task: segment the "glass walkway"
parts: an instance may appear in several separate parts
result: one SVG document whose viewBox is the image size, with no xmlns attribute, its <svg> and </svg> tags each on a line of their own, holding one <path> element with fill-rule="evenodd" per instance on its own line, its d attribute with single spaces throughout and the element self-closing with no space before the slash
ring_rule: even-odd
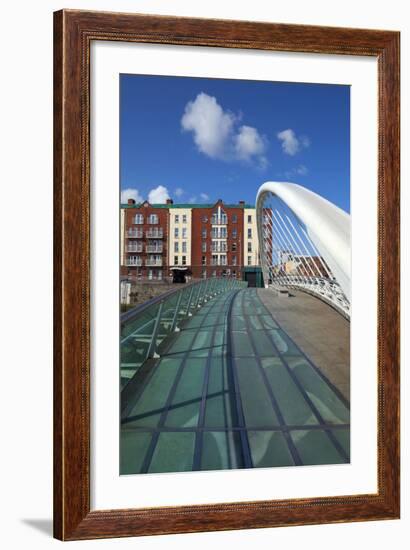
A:
<svg viewBox="0 0 410 550">
<path fill-rule="evenodd" d="M 147 359 L 138 370 L 133 369 L 133 375 L 123 389 L 121 429 L 121 474 L 145 473 L 343 463 L 350 462 L 350 406 L 281 328 L 259 299 L 256 289 L 230 288 L 205 302 L 197 312 L 183 321 L 178 332 L 169 332 L 161 344 L 160 357 Z"/>
</svg>

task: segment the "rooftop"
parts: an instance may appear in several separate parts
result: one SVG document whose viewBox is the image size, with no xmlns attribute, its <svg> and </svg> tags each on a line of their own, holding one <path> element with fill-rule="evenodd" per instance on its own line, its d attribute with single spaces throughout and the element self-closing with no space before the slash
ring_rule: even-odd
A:
<svg viewBox="0 0 410 550">
<path fill-rule="evenodd" d="M 186 203 L 175 204 L 177 203 L 167 204 L 164 203 L 160 204 L 149 204 L 153 208 L 160 208 L 164 209 L 175 208 L 183 208 L 188 209 L 202 208 L 204 209 L 209 208 L 213 208 L 217 203 L 198 204 Z M 239 204 L 229 204 L 223 203 L 224 207 L 229 208 L 235 208 L 242 209 L 249 208 L 251 209 L 256 207 L 250 204 L 243 203 Z M 121 204 L 121 208 L 125 209 L 130 208 L 139 208 L 145 203 L 141 203 L 131 204 Z"/>
</svg>

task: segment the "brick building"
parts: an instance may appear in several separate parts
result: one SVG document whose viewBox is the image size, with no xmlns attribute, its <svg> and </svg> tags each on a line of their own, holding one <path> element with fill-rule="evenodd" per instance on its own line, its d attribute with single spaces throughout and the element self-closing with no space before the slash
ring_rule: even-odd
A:
<svg viewBox="0 0 410 550">
<path fill-rule="evenodd" d="M 128 204 L 121 207 L 121 256 L 122 260 L 121 275 L 136 279 L 161 280 L 168 275 L 168 247 L 169 225 L 168 204 L 162 205 L 151 205 L 147 200 L 136 206 L 134 199 L 129 199 Z"/>
<path fill-rule="evenodd" d="M 221 199 L 213 204 L 175 204 L 169 199 L 166 204 L 151 205 L 146 201 L 137 205 L 131 198 L 126 205 L 121 205 L 121 276 L 135 279 L 161 280 L 169 275 L 172 267 L 186 267 L 194 279 L 227 276 L 243 278 L 244 267 L 259 266 L 259 252 L 255 208 L 241 201 L 237 204 L 225 204 Z"/>
</svg>

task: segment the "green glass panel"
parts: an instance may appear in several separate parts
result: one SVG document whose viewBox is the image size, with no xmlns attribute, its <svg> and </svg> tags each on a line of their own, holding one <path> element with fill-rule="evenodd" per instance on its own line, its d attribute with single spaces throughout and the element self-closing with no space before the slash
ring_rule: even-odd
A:
<svg viewBox="0 0 410 550">
<path fill-rule="evenodd" d="M 241 468 L 242 466 L 240 441 L 239 434 L 234 432 L 213 432 L 203 432 L 203 441 L 201 461 L 201 470 L 217 470 L 237 468 Z"/>
<path fill-rule="evenodd" d="M 286 423 L 290 425 L 318 424 L 318 420 L 302 394 L 291 377 L 285 366 L 279 358 L 263 358 L 262 363 L 273 392 Z"/>
<path fill-rule="evenodd" d="M 140 473 L 141 468 L 152 437 L 150 433 L 144 432 L 140 432 L 133 430 L 121 430 L 120 449 L 120 475 Z"/>
<path fill-rule="evenodd" d="M 248 428 L 253 427 L 278 425 L 278 421 L 266 386 L 261 374 L 256 360 L 251 358 L 237 359 L 236 362 L 239 381 L 240 392 L 245 419 L 246 424 Z"/>
<path fill-rule="evenodd" d="M 285 439 L 282 433 L 277 431 L 248 431 L 248 439 L 251 452 L 252 460 L 254 467 L 269 467 L 290 466 L 295 464 L 293 460 Z"/>
<path fill-rule="evenodd" d="M 293 358 L 286 360 L 303 387 L 318 410 L 323 419 L 327 422 L 332 423 L 349 423 L 350 419 L 350 415 L 349 410 L 339 398 L 328 383 L 323 379 L 309 363 L 306 359 Z"/>
<path fill-rule="evenodd" d="M 195 441 L 195 434 L 192 432 L 162 432 L 159 436 L 157 444 L 148 470 L 150 473 L 173 472 L 192 471 L 193 456 Z"/>
<path fill-rule="evenodd" d="M 274 330 L 268 331 L 272 338 L 274 343 L 278 349 L 279 353 L 286 356 L 290 355 L 295 356 L 300 355 L 300 351 L 288 336 L 285 332 L 280 329 L 276 329 Z"/>
<path fill-rule="evenodd" d="M 267 334 L 261 331 L 253 331 L 252 335 L 252 339 L 256 350 L 257 355 L 261 357 L 269 357 L 277 355 L 275 348 L 272 343 Z"/>
<path fill-rule="evenodd" d="M 204 374 L 206 363 L 206 359 L 190 358 L 187 361 L 180 379 L 178 385 L 165 421 L 165 425 L 171 427 L 195 427 L 198 423 L 199 411 L 201 403 L 204 378 Z"/>
<path fill-rule="evenodd" d="M 233 349 L 233 353 L 235 357 L 242 356 L 247 356 L 254 355 L 253 349 L 250 344 L 248 336 L 246 332 L 232 332 Z"/>
<path fill-rule="evenodd" d="M 312 430 L 301 431 L 297 430 L 291 432 L 291 436 L 304 465 L 335 464 L 345 463 L 345 461 L 331 441 L 327 434 L 321 430 L 312 429 Z"/>
<path fill-rule="evenodd" d="M 334 436 L 340 444 L 343 449 L 350 460 L 350 429 L 346 428 L 348 429 L 336 429 L 332 430 L 332 432 Z"/>
<path fill-rule="evenodd" d="M 183 357 L 170 358 L 165 356 L 159 363 L 154 374 L 147 384 L 142 394 L 132 409 L 128 416 L 129 422 L 127 422 L 127 427 L 154 427 L 157 425 L 168 397 L 170 390 L 173 384 Z M 138 415 L 140 418 L 134 419 L 132 418 Z"/>
</svg>

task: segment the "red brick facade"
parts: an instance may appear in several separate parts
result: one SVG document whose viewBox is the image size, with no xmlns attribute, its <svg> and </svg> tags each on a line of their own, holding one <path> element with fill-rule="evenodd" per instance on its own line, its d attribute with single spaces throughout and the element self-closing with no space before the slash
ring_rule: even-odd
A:
<svg viewBox="0 0 410 550">
<path fill-rule="evenodd" d="M 121 268 L 121 276 L 131 279 L 160 280 L 170 276 L 170 268 L 168 264 L 170 241 L 170 217 L 169 208 L 189 208 L 191 212 L 191 232 L 190 239 L 191 265 L 186 266 L 194 279 L 227 276 L 241 279 L 243 269 L 247 264 L 247 253 L 244 249 L 244 204 L 242 200 L 236 205 L 228 205 L 219 200 L 213 205 L 173 205 L 171 199 L 165 205 L 152 205 L 147 202 L 137 205 L 131 198 L 123 209 L 124 214 L 123 235 L 123 264 Z M 170 257 L 173 258 L 173 250 Z"/>
<path fill-rule="evenodd" d="M 220 200 L 214 206 L 205 208 L 197 207 L 192 211 L 192 268 L 193 277 L 198 278 L 227 275 L 242 278 L 241 268 L 244 266 L 243 241 L 244 216 L 243 208 L 227 206 Z M 226 223 L 221 223 L 224 219 L 214 218 L 220 212 L 226 214 Z M 226 229 L 226 238 L 219 238 L 221 234 L 218 230 Z"/>
<path fill-rule="evenodd" d="M 133 207 L 135 203 L 131 198 L 128 202 L 128 208 L 124 209 L 124 237 L 123 241 L 124 251 L 124 264 L 121 268 L 121 275 L 129 278 L 138 279 L 161 280 L 168 275 L 168 244 L 168 230 L 169 226 L 168 209 L 155 207 L 151 205 L 146 201 L 140 205 Z"/>
</svg>

